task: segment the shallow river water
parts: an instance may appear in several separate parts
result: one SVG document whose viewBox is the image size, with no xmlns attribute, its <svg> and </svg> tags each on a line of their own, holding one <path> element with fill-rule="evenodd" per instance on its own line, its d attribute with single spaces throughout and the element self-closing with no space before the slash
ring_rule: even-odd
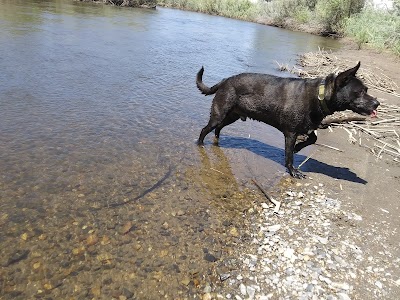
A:
<svg viewBox="0 0 400 300">
<path fill-rule="evenodd" d="M 0 1 L 0 299 L 113 299 L 170 299 L 191 298 L 200 293 L 205 284 L 223 284 L 214 277 L 219 268 L 235 268 L 235 249 L 247 239 L 242 215 L 260 195 L 250 187 L 250 179 L 255 177 L 265 186 L 273 184 L 285 174 L 282 133 L 258 122 L 238 122 L 223 130 L 219 147 L 211 146 L 212 135 L 207 137 L 205 148 L 199 148 L 194 144 L 201 129 L 208 121 L 211 98 L 202 96 L 195 86 L 195 75 L 201 66 L 205 66 L 204 82 L 210 86 L 227 76 L 242 72 L 259 72 L 278 73 L 276 62 L 294 64 L 298 53 L 337 46 L 333 40 L 230 19 L 170 9 L 143 10 L 65 1 Z M 304 155 L 297 155 L 297 163 L 304 159 Z"/>
</svg>

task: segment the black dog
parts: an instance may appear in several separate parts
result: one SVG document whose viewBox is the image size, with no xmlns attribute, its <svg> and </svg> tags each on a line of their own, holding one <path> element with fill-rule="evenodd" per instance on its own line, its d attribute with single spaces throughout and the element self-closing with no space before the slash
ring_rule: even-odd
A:
<svg viewBox="0 0 400 300">
<path fill-rule="evenodd" d="M 360 66 L 360 61 L 356 66 L 337 75 L 331 74 L 324 78 L 311 79 L 289 78 L 283 78 L 266 74 L 244 73 L 227 78 L 210 88 L 202 82 L 203 66 L 197 74 L 196 83 L 200 91 L 205 95 L 216 94 L 212 102 L 210 119 L 207 125 L 202 130 L 197 143 L 202 146 L 206 135 L 215 129 L 216 144 L 222 128 L 234 122 L 240 118 L 244 121 L 248 117 L 268 124 L 280 130 L 285 135 L 285 164 L 291 176 L 298 178 L 305 177 L 300 171 L 293 167 L 293 154 L 303 148 L 316 142 L 317 138 L 314 132 L 321 123 L 322 119 L 336 111 L 342 111 L 348 109 L 363 115 L 376 116 L 376 110 L 380 103 L 373 97 L 367 94 L 367 87 L 355 76 Z M 306 135 L 307 139 L 296 144 L 296 140 L 299 135 Z"/>
</svg>

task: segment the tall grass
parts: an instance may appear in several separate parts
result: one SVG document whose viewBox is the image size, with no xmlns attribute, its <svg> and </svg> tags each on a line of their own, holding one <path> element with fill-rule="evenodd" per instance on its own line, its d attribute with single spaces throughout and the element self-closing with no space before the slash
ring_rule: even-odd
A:
<svg viewBox="0 0 400 300">
<path fill-rule="evenodd" d="M 390 13 L 381 11 L 374 10 L 370 8 L 366 8 L 362 12 L 347 19 L 344 26 L 344 30 L 345 34 L 354 38 L 360 49 L 363 44 L 368 44 L 377 49 L 391 49 L 395 54 L 400 56 L 400 16 L 394 12 Z"/>
</svg>

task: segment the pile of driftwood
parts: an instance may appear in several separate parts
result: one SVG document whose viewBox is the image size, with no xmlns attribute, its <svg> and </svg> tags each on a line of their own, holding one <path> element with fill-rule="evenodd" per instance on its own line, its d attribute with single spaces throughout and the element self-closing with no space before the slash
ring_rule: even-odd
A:
<svg viewBox="0 0 400 300">
<path fill-rule="evenodd" d="M 306 53 L 299 56 L 298 62 L 298 66 L 295 65 L 291 67 L 290 66 L 277 63 L 280 70 L 289 72 L 303 78 L 315 78 L 327 75 L 331 73 L 336 73 L 354 67 L 355 63 L 347 60 L 341 60 L 334 55 L 334 53 L 326 51 L 320 49 L 319 51 Z M 361 66 L 356 75 L 361 78 L 369 88 L 373 88 L 385 92 L 392 94 L 400 98 L 400 95 L 396 91 L 399 87 L 393 80 L 384 74 L 382 70 L 375 67 L 373 71 L 370 68 Z"/>
<path fill-rule="evenodd" d="M 384 99 L 380 98 L 381 104 L 378 109 L 378 117 L 373 119 L 368 117 L 364 117 L 349 111 L 336 113 L 324 119 L 322 125 L 325 126 L 335 126 L 343 128 L 349 135 L 349 139 L 352 143 L 356 143 L 369 149 L 376 157 L 381 158 L 384 153 L 400 163 L 400 106 L 387 104 Z M 288 65 L 282 65 L 278 63 L 280 71 L 287 71 L 303 78 L 315 78 L 325 76 L 331 73 L 342 71 L 354 66 L 354 62 L 339 59 L 331 52 L 320 50 L 317 52 L 307 53 L 300 56 L 298 60 L 298 66 L 289 67 Z M 357 74 L 365 83 L 371 89 L 375 89 L 393 96 L 400 98 L 400 94 L 396 92 L 399 87 L 393 80 L 384 74 L 381 69 L 375 68 L 361 67 Z"/>
</svg>

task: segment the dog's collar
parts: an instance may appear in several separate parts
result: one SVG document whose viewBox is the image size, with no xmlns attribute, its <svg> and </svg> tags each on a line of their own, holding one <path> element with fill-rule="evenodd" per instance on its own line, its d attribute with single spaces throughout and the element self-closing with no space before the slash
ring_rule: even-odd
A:
<svg viewBox="0 0 400 300">
<path fill-rule="evenodd" d="M 319 86 L 318 97 L 318 99 L 321 105 L 323 111 L 325 115 L 330 115 L 331 113 L 327 105 L 327 103 L 328 99 L 326 99 L 325 94 L 325 79 L 322 79 Z"/>
</svg>

